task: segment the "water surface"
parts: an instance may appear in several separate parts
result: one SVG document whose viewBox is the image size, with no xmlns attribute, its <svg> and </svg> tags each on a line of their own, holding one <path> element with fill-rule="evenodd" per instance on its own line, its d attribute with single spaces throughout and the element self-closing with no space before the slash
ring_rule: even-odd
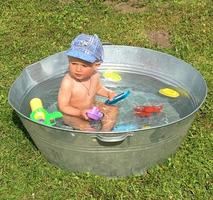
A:
<svg viewBox="0 0 213 200">
<path fill-rule="evenodd" d="M 169 123 L 174 122 L 186 116 L 191 113 L 194 109 L 194 105 L 192 99 L 188 93 L 184 89 L 157 79 L 149 76 L 134 73 L 120 72 L 122 79 L 118 82 L 114 82 L 105 78 L 101 75 L 101 80 L 104 85 L 108 88 L 114 90 L 118 94 L 130 89 L 131 94 L 124 100 L 116 104 L 119 108 L 119 116 L 117 121 L 116 126 L 121 125 L 133 125 L 138 128 L 144 128 L 160 126 L 165 125 Z M 57 111 L 57 97 L 60 83 L 64 75 L 64 74 L 58 77 L 54 77 L 48 80 L 44 81 L 33 88 L 29 92 L 25 97 L 21 107 L 22 112 L 29 117 L 31 111 L 29 106 L 29 102 L 31 98 L 37 97 L 41 98 L 43 102 L 44 108 L 50 112 Z M 145 106 L 147 105 L 163 105 L 163 109 L 161 113 L 156 113 L 148 117 L 136 117 L 133 111 L 136 106 Z M 178 89 L 180 96 L 176 98 L 170 98 L 159 94 L 159 89 L 167 87 Z M 97 101 L 104 101 L 107 99 L 102 97 L 97 97 Z"/>
</svg>

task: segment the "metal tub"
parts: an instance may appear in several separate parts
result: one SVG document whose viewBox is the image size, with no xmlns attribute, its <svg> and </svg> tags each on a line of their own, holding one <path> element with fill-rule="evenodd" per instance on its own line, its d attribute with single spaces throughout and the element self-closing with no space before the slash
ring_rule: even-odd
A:
<svg viewBox="0 0 213 200">
<path fill-rule="evenodd" d="M 207 94 L 207 88 L 206 83 L 198 71 L 185 62 L 170 55 L 144 48 L 115 45 L 104 45 L 105 57 L 104 62 L 100 68 L 100 71 L 111 69 L 124 73 L 144 75 L 153 79 L 160 80 L 172 86 L 182 88 L 189 94 L 193 105 L 191 110 L 185 113 L 185 108 L 183 107 L 183 114 L 181 118 L 164 125 L 145 128 L 129 131 L 104 133 L 98 132 L 83 132 L 64 128 L 46 126 L 32 121 L 29 117 L 30 112 L 29 99 L 35 96 L 42 97 L 46 94 L 46 99 L 42 99 L 45 107 L 48 107 L 52 102 L 56 102 L 58 89 L 62 78 L 67 69 L 68 61 L 67 56 L 62 52 L 55 54 L 44 59 L 25 68 L 21 74 L 13 84 L 10 89 L 8 98 L 11 106 L 15 110 L 37 147 L 48 161 L 61 168 L 75 172 L 89 172 L 110 177 L 119 176 L 126 176 L 130 175 L 141 174 L 150 167 L 165 160 L 172 154 L 176 152 L 188 130 L 193 120 L 196 113 L 204 101 Z M 36 89 L 38 84 L 42 87 Z M 123 82 L 125 86 L 125 79 Z M 126 84 L 129 84 L 127 80 Z"/>
</svg>

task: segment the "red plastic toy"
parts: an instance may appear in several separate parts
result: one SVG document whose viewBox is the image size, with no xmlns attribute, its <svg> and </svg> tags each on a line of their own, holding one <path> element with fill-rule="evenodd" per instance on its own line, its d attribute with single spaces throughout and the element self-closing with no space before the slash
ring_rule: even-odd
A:
<svg viewBox="0 0 213 200">
<path fill-rule="evenodd" d="M 160 106 L 136 106 L 138 107 L 134 108 L 134 112 L 136 116 L 143 117 L 149 117 L 154 113 L 160 113 L 162 111 L 163 107 L 163 105 L 158 105 Z"/>
</svg>

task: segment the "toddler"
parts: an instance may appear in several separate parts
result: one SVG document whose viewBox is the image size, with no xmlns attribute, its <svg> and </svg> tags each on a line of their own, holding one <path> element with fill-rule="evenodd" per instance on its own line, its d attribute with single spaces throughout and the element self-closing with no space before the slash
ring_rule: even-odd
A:
<svg viewBox="0 0 213 200">
<path fill-rule="evenodd" d="M 97 106 L 104 115 L 104 116 L 101 122 L 101 128 L 98 129 L 101 131 L 111 131 L 116 121 L 118 113 L 118 109 L 117 106 L 111 105 L 106 105 L 102 102 L 96 102 L 95 98 L 97 94 L 98 95 L 111 99 L 117 94 L 115 92 L 103 86 L 100 81 L 100 76 L 97 71 L 98 67 L 100 66 L 103 61 L 103 48 L 101 43 L 97 35 L 92 35 L 80 34 L 72 41 L 70 49 L 65 53 L 68 55 L 69 63 L 69 71 L 64 77 L 61 84 L 58 95 L 58 104 L 59 110 L 63 113 L 63 117 L 64 123 L 76 129 L 84 131 L 95 131 L 96 129 L 91 126 L 91 121 L 86 114 L 93 106 Z"/>
</svg>

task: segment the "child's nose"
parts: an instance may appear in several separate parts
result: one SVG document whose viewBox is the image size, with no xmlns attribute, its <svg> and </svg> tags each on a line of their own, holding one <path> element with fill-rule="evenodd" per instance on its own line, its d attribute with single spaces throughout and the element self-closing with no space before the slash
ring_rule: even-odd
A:
<svg viewBox="0 0 213 200">
<path fill-rule="evenodd" d="M 82 67 L 79 65 L 76 66 L 76 71 L 81 71 Z"/>
</svg>

